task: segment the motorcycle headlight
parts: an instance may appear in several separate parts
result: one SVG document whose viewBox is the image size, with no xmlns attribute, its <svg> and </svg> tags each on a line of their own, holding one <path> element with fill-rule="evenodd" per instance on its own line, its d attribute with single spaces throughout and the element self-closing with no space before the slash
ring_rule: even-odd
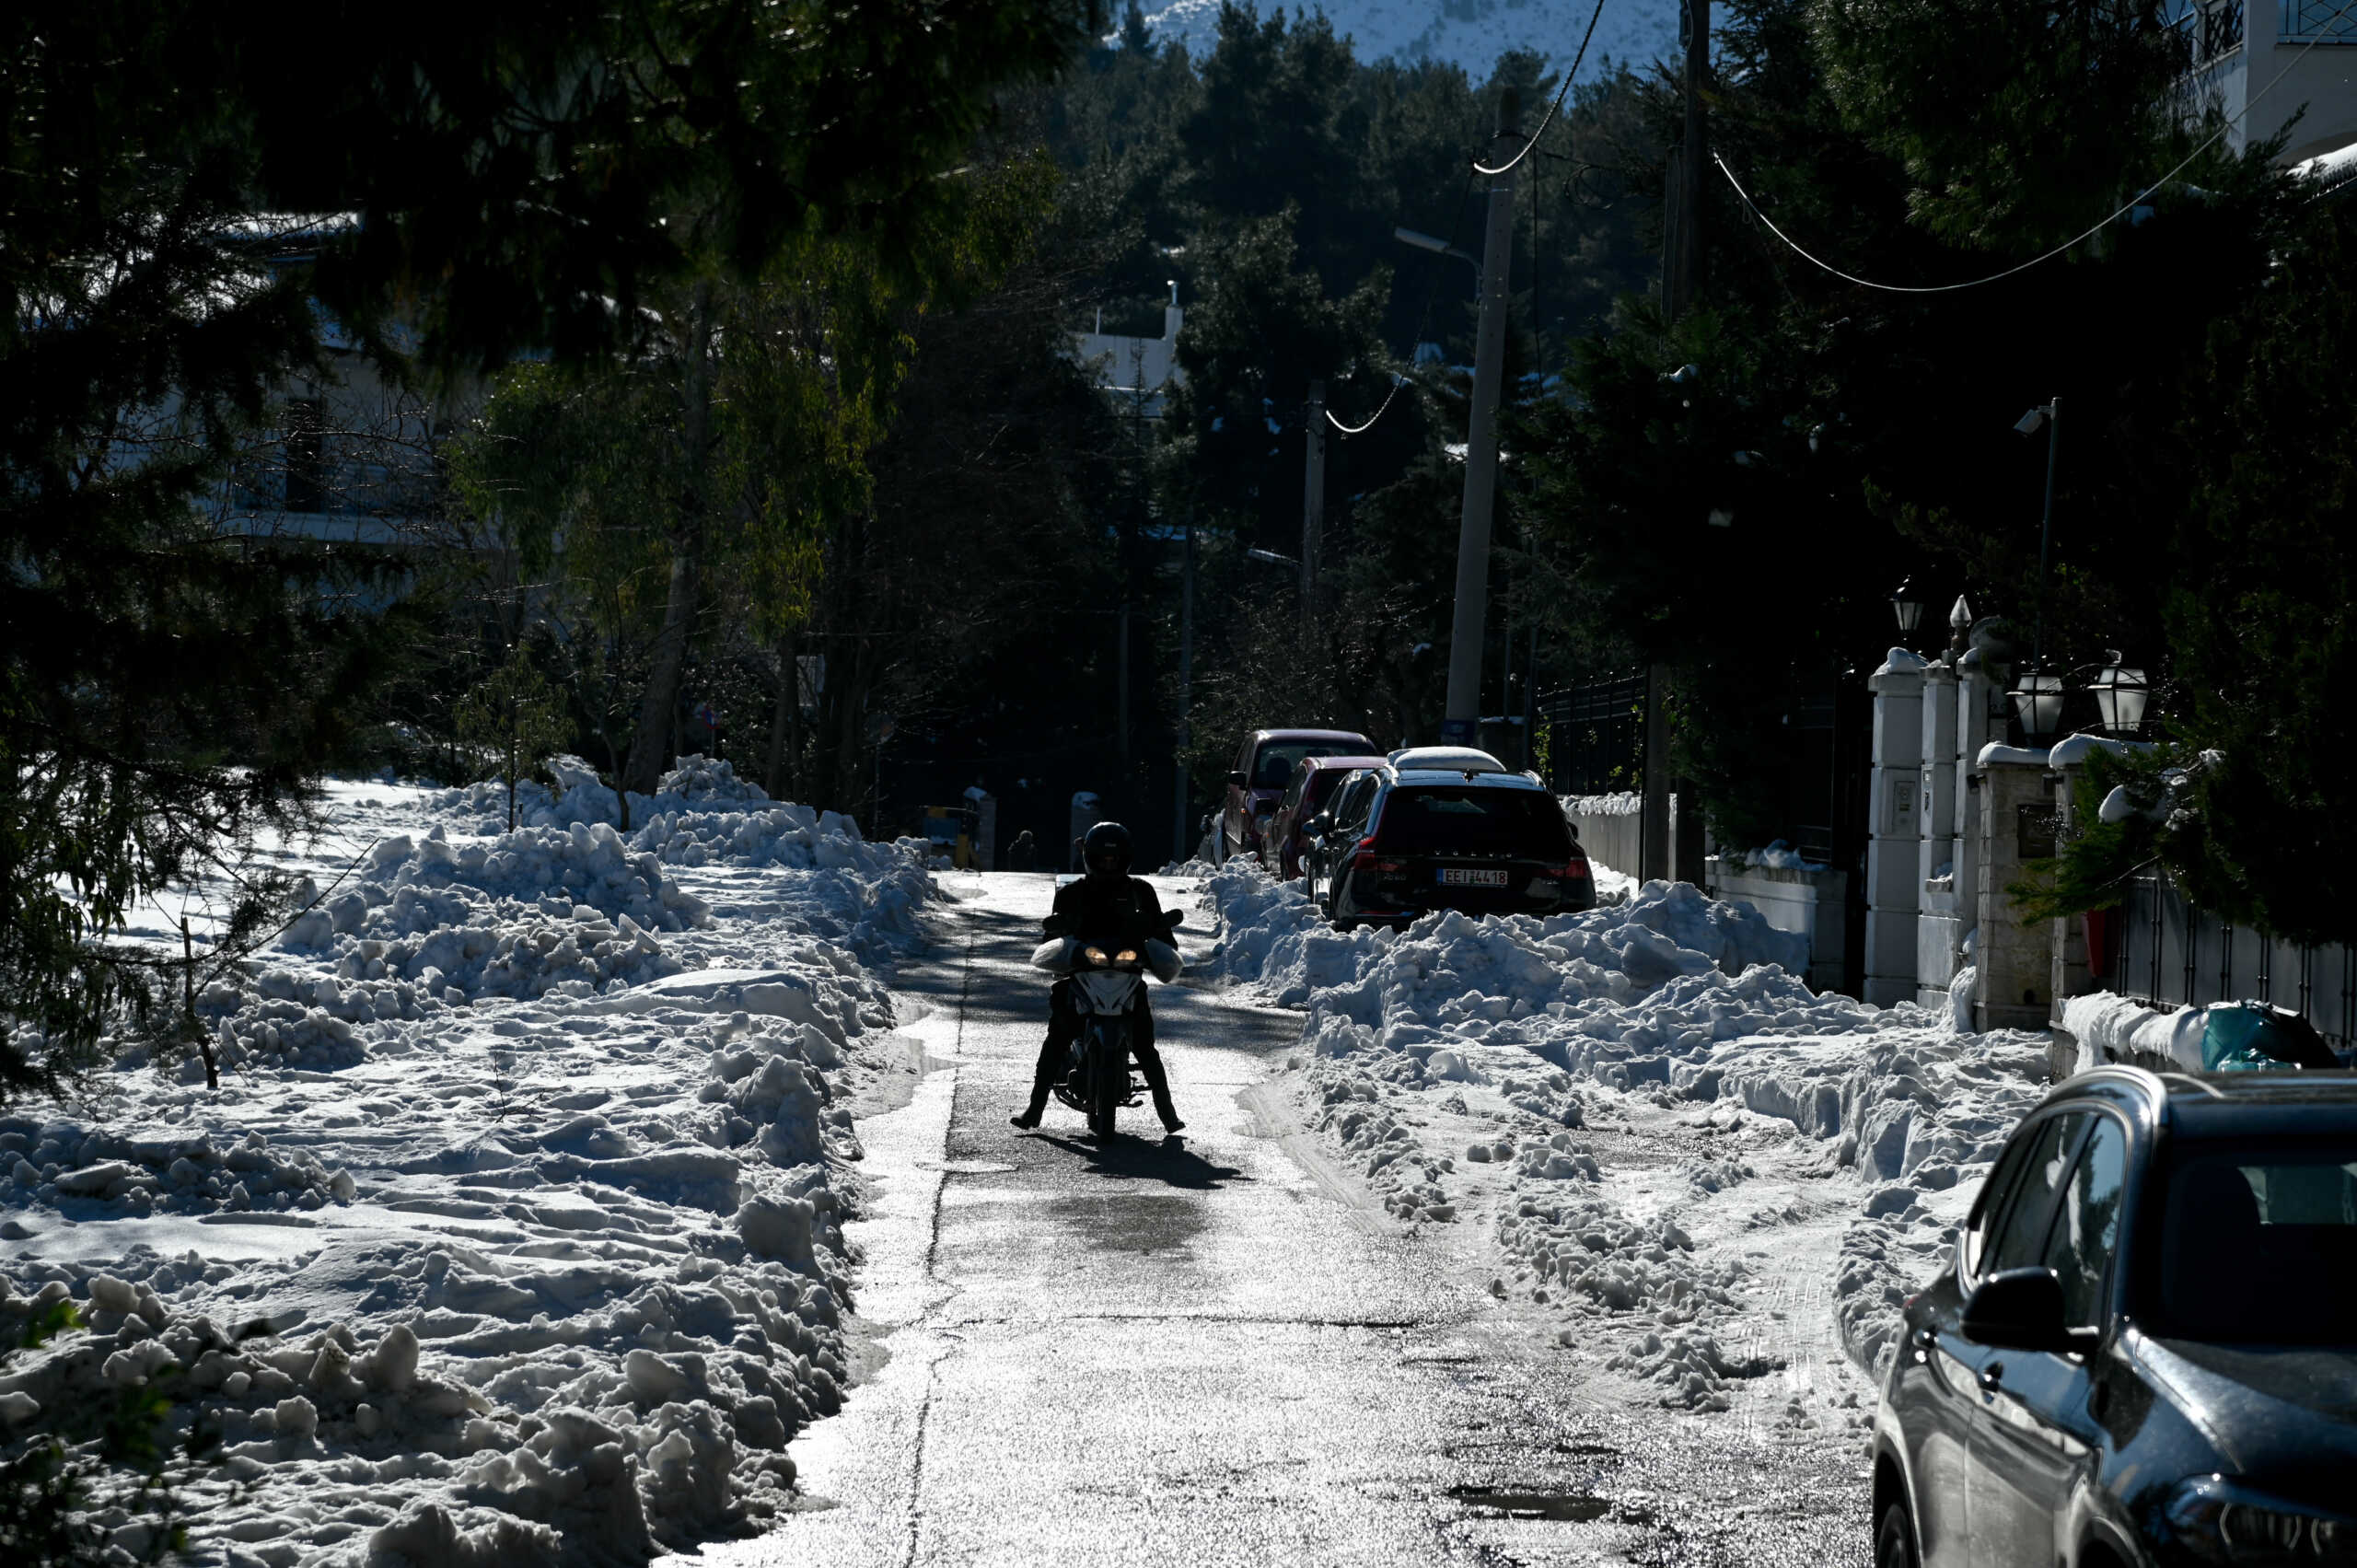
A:
<svg viewBox="0 0 2357 1568">
<path fill-rule="evenodd" d="M 1116 955 L 1116 961 L 1121 963 L 1129 963 L 1137 961 L 1139 956 L 1135 950 L 1124 948 Z"/>
<path fill-rule="evenodd" d="M 2165 1508 L 2165 1516 L 2180 1541 L 2203 1559 L 2241 1568 L 2348 1562 L 2357 1558 L 2357 1521 L 2262 1493 L 2215 1474 L 2189 1479 L 2175 1490 Z"/>
<path fill-rule="evenodd" d="M 1103 966 L 1108 963 L 1107 956 L 1101 948 L 1092 946 L 1084 949 L 1084 956 L 1091 965 Z"/>
</svg>

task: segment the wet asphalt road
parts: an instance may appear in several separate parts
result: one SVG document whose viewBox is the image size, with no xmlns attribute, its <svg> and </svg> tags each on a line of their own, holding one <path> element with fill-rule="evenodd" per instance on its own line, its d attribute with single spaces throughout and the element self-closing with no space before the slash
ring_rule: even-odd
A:
<svg viewBox="0 0 2357 1568">
<path fill-rule="evenodd" d="M 1602 1396 L 1480 1292 L 1463 1255 L 1401 1233 L 1261 1089 L 1298 1034 L 1299 1015 L 1238 1007 L 1188 983 L 1155 991 L 1158 1034 L 1187 1132 L 1165 1142 L 1147 1107 L 1123 1112 L 1126 1135 L 1100 1149 L 1060 1103 L 1038 1132 L 1019 1135 L 1005 1120 L 1023 1101 L 1044 1020 L 1045 978 L 1025 965 L 1052 891 L 1050 877 L 944 877 L 962 900 L 934 961 L 903 973 L 901 990 L 932 1010 L 910 1028 L 932 1067 L 906 1107 L 861 1121 L 873 1197 L 853 1237 L 865 1252 L 855 1305 L 866 1348 L 847 1407 L 794 1444 L 807 1505 L 759 1540 L 707 1547 L 704 1561 L 741 1564 L 1863 1562 L 1865 1509 L 1855 1463 L 1747 1443 L 1721 1425 Z M 1193 909 L 1181 943 L 1209 940 Z"/>
</svg>

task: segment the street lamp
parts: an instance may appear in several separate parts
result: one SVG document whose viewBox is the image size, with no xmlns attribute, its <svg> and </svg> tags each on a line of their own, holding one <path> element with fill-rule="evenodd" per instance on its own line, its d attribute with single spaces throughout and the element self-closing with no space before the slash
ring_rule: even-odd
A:
<svg viewBox="0 0 2357 1568">
<path fill-rule="evenodd" d="M 2095 695 L 2105 729 L 2116 733 L 2140 730 L 2150 691 L 2144 670 L 2123 667 L 2119 650 L 2107 650 L 2107 666 L 2098 672 L 2089 689 Z"/>
<path fill-rule="evenodd" d="M 1395 238 L 1410 246 L 1463 261 L 1473 270 L 1476 292 L 1480 292 L 1481 274 L 1481 262 L 1469 253 L 1443 239 L 1422 232 L 1402 226 L 1395 228 Z"/>
<path fill-rule="evenodd" d="M 2053 734 L 2059 728 L 2063 703 L 2063 678 L 2033 670 L 2022 675 L 2008 695 L 2026 738 L 2035 739 Z"/>
<path fill-rule="evenodd" d="M 1918 627 L 1923 606 L 1921 600 L 1911 591 L 1911 577 L 1903 581 L 1891 594 L 1890 600 L 1898 628 L 1903 637 L 1912 634 Z"/>
</svg>

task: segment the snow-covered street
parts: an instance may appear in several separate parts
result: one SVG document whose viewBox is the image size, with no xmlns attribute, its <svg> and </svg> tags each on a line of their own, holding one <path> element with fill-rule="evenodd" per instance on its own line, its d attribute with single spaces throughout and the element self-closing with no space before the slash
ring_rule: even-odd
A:
<svg viewBox="0 0 2357 1568">
<path fill-rule="evenodd" d="M 2013 1119 L 2041 1092 L 2042 1040 L 1956 1035 L 1945 1018 L 1817 996 L 1785 971 L 1793 944 L 1746 909 L 1655 884 L 1623 905 L 1548 921 L 1430 918 L 1406 933 L 1336 933 L 1254 867 L 1158 878 L 1195 972 L 1156 999 L 1186 1135 L 1094 1147 L 1062 1107 L 1037 1135 L 1008 1128 L 1036 1051 L 1046 988 L 1026 964 L 1053 878 L 945 872 L 696 763 L 634 804 L 630 835 L 597 824 L 616 804 L 584 777 L 560 801 L 528 790 L 513 835 L 500 791 L 336 785 L 329 837 L 299 861 L 324 896 L 231 987 L 201 1002 L 225 1074 L 126 1052 L 96 1114 L 54 1107 L 0 1121 L 9 1331 L 69 1299 L 83 1323 L 9 1363 L 0 1410 L 18 1430 L 62 1430 L 144 1381 L 223 1446 L 187 1494 L 203 1558 L 229 1564 L 643 1562 L 670 1551 L 726 1563 L 1105 1561 L 1331 1562 L 1853 1561 L 1864 1549 L 1862 1436 L 1899 1297 L 1919 1283 Z"/>
<path fill-rule="evenodd" d="M 865 1258 L 854 1326 L 867 1370 L 841 1415 L 817 1426 L 793 1448 L 814 1504 L 758 1542 L 707 1548 L 702 1561 L 732 1564 L 935 1562 L 1828 1562 L 1863 1556 L 1865 1501 L 1852 1418 L 1864 1387 L 1834 1348 L 1827 1281 L 1842 1226 L 1806 1175 L 1763 1174 L 1751 1199 L 1817 1206 L 1770 1241 L 1779 1257 L 1743 1282 L 1747 1331 L 1733 1353 L 1775 1364 L 1724 1416 L 1664 1407 L 1662 1385 L 1620 1365 L 1631 1331 L 1603 1319 L 1567 1335 L 1563 1318 L 1520 1287 L 1496 1295 L 1497 1256 L 1480 1227 L 1400 1215 L 1344 1138 L 1320 1132 L 1323 1079 L 1299 1065 L 1300 1019 L 1206 975 L 1155 993 L 1158 1031 L 1187 1133 L 1095 1149 L 1060 1106 L 1037 1135 L 1010 1130 L 1039 1041 L 1044 985 L 1024 963 L 1049 900 L 1050 878 L 945 875 L 944 941 L 934 960 L 903 975 L 900 1005 L 931 1070 L 909 1107 L 861 1124 L 873 1201 L 846 1229 Z M 1596 1157 L 1617 1190 L 1634 1194 L 1747 1135 L 1635 1100 Z M 1198 958 L 1208 950 L 1210 911 L 1195 904 L 1179 939 Z M 1190 905 L 1199 882 L 1157 877 L 1165 902 Z M 1457 1112 L 1409 1113 L 1441 1132 Z"/>
</svg>

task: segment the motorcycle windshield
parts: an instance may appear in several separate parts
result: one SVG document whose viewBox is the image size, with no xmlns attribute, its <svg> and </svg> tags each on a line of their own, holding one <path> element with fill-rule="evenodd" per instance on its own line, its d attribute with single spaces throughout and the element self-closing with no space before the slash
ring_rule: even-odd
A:
<svg viewBox="0 0 2357 1568">
<path fill-rule="evenodd" d="M 1117 1014 L 1131 1011 L 1143 982 L 1137 973 L 1122 970 L 1083 970 L 1074 975 L 1075 991 L 1083 1011 L 1099 1014 Z"/>
</svg>

